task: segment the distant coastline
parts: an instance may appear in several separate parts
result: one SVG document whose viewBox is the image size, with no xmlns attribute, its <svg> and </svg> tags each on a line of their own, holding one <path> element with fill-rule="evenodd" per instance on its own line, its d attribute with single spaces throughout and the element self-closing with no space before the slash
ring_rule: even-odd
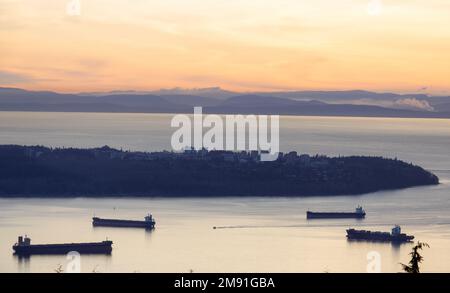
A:
<svg viewBox="0 0 450 293">
<path fill-rule="evenodd" d="M 355 195 L 379 191 L 439 184 L 438 177 L 420 167 L 395 159 L 361 156 L 335 157 L 299 155 L 295 152 L 281 154 L 277 160 L 272 162 L 260 162 L 258 152 L 242 152 L 238 153 L 222 151 L 191 150 L 181 153 L 165 152 L 131 152 L 114 149 L 107 147 L 89 149 L 59 148 L 55 149 L 39 146 L 0 145 L 0 197 L 89 197 L 121 196 L 200 197 L 225 196 L 314 196 Z"/>
<path fill-rule="evenodd" d="M 241 93 L 225 91 L 221 89 L 208 89 L 192 91 L 188 90 L 164 90 L 149 92 L 137 92 L 133 91 L 121 92 L 65 94 L 48 91 L 30 91 L 14 88 L 0 88 L 0 111 L 58 112 L 135 113 L 192 113 L 194 106 L 202 106 L 205 114 L 250 114 L 312 116 L 361 117 L 437 118 L 450 119 L 450 97 L 430 96 L 422 94 L 414 94 L 408 95 L 388 93 L 377 93 L 365 91 L 308 91 L 286 92 L 256 93 Z"/>
</svg>

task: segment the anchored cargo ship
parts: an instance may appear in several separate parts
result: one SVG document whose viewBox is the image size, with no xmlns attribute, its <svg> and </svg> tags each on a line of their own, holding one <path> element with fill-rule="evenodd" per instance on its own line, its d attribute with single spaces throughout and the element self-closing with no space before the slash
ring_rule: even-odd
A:
<svg viewBox="0 0 450 293">
<path fill-rule="evenodd" d="M 24 236 L 26 237 L 18 236 L 18 242 L 12 247 L 16 255 L 48 254 L 66 254 L 72 251 L 75 251 L 81 254 L 110 254 L 112 250 L 112 246 L 113 242 L 108 240 L 100 242 L 84 243 L 74 243 L 52 244 L 31 244 L 31 240 L 28 236 Z"/>
<path fill-rule="evenodd" d="M 391 233 L 387 232 L 373 231 L 362 230 L 348 229 L 347 232 L 347 238 L 353 240 L 365 240 L 374 241 L 397 242 L 408 242 L 413 240 L 414 236 L 401 233 L 401 227 L 397 225 L 393 227 Z"/>
<path fill-rule="evenodd" d="M 140 228 L 153 229 L 156 223 L 152 215 L 148 214 L 145 218 L 144 216 L 144 221 L 134 220 L 111 219 L 104 219 L 96 217 L 93 217 L 93 226 L 114 227 L 131 227 Z"/>
<path fill-rule="evenodd" d="M 355 210 L 355 212 L 317 212 L 307 211 L 307 219 L 316 219 L 335 218 L 360 218 L 358 219 L 365 218 L 366 214 L 364 210 L 361 206 L 358 206 Z"/>
</svg>

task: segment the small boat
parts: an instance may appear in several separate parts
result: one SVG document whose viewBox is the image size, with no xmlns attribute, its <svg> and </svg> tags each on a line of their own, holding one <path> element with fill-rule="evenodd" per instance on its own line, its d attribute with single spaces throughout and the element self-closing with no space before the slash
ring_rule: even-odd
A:
<svg viewBox="0 0 450 293">
<path fill-rule="evenodd" d="M 77 252 L 81 254 L 111 254 L 113 242 L 108 240 L 100 242 L 84 243 L 74 243 L 52 244 L 31 244 L 31 239 L 25 235 L 25 237 L 19 236 L 18 238 L 18 242 L 13 245 L 13 249 L 16 255 L 26 256 L 36 254 L 66 254 L 73 251 Z"/>
<path fill-rule="evenodd" d="M 129 227 L 140 228 L 153 229 L 156 223 L 152 215 L 148 213 L 148 215 L 144 217 L 144 221 L 134 220 L 111 219 L 104 219 L 96 217 L 93 217 L 93 223 L 92 221 L 93 226 L 112 227 Z"/>
<path fill-rule="evenodd" d="M 395 242 L 409 242 L 413 240 L 414 236 L 401 233 L 401 228 L 399 225 L 395 225 L 393 229 L 392 227 L 391 233 L 387 232 L 373 231 L 362 230 L 348 229 L 347 232 L 347 238 L 351 240 L 365 240 L 372 241 Z"/>
<path fill-rule="evenodd" d="M 365 218 L 366 213 L 362 207 L 358 206 L 355 210 L 355 212 L 317 212 L 307 211 L 307 219 L 318 219 L 337 218 L 356 218 L 360 219 Z"/>
</svg>

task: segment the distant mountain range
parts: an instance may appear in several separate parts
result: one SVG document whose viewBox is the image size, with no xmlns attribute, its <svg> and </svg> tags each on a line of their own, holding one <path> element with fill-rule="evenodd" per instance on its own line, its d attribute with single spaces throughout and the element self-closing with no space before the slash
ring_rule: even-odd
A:
<svg viewBox="0 0 450 293">
<path fill-rule="evenodd" d="M 186 89 L 177 88 L 154 91 L 118 91 L 98 93 L 91 93 L 65 94 L 48 91 L 31 91 L 15 88 L 0 88 L 0 111 L 51 111 L 74 112 L 125 112 L 148 113 L 193 113 L 193 106 L 202 106 L 204 113 L 257 114 L 340 116 L 384 117 L 443 118 L 450 118 L 450 97 L 444 96 L 431 96 L 423 94 L 413 94 L 409 95 L 390 93 L 378 93 L 358 90 L 352 91 L 305 91 L 250 93 L 239 93 L 224 90 L 220 88 Z"/>
</svg>

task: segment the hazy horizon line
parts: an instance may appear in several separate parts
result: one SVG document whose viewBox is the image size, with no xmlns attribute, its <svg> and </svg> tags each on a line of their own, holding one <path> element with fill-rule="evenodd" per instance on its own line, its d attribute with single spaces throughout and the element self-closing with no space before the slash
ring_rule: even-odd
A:
<svg viewBox="0 0 450 293">
<path fill-rule="evenodd" d="M 219 86 L 189 87 L 182 87 L 178 86 L 168 87 L 164 87 L 149 89 L 123 89 L 89 90 L 69 91 L 54 89 L 37 89 L 29 87 L 22 87 L 2 85 L 0 83 L 0 89 L 15 89 L 36 92 L 52 92 L 66 94 L 85 94 L 102 93 L 125 92 L 147 92 L 170 91 L 178 90 L 183 91 L 193 91 L 212 90 L 216 90 L 233 93 L 240 94 L 269 93 L 274 93 L 281 92 L 286 93 L 293 92 L 291 93 L 300 92 L 359 92 L 357 91 L 381 94 L 413 95 L 440 96 L 445 96 L 450 95 L 450 93 L 444 93 L 440 94 L 436 93 L 422 91 L 419 89 L 415 91 L 409 91 L 391 90 L 387 89 L 383 90 L 374 90 L 358 88 L 340 89 L 327 89 L 313 88 L 283 89 L 261 90 L 250 90 L 246 91 L 229 89 L 225 87 Z"/>
</svg>

